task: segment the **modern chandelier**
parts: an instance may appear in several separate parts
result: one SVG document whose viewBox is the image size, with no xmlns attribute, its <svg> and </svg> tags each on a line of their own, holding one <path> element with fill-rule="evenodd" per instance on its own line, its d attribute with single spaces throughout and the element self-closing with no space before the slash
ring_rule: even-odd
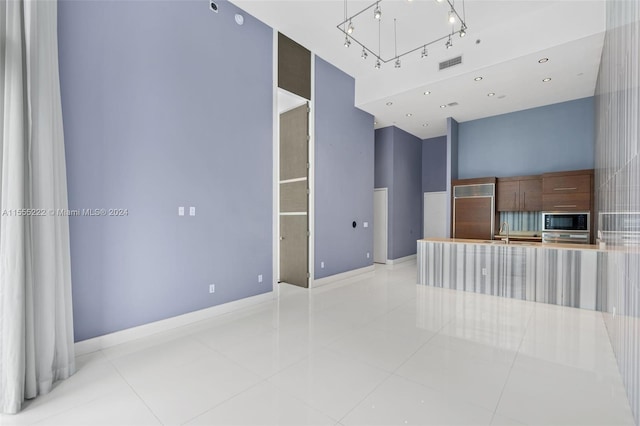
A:
<svg viewBox="0 0 640 426">
<path fill-rule="evenodd" d="M 367 7 L 350 16 L 347 16 L 347 0 L 344 0 L 344 20 L 336 26 L 345 36 L 344 44 L 347 48 L 351 46 L 352 42 L 360 46 L 362 50 L 360 57 L 366 60 L 370 53 L 376 60 L 374 66 L 378 70 L 383 65 L 394 60 L 395 68 L 401 68 L 401 57 L 420 51 L 421 59 L 428 56 L 428 47 L 436 43 L 446 40 L 444 46 L 447 50 L 453 46 L 453 38 L 456 34 L 460 37 L 465 37 L 467 30 L 464 9 L 464 0 L 462 0 L 462 15 L 455 7 L 455 0 L 427 0 L 442 3 L 447 9 L 444 17 L 451 26 L 451 31 L 442 36 L 420 44 L 404 52 L 398 53 L 397 48 L 397 22 L 395 18 L 393 27 L 394 55 L 383 57 L 381 53 L 381 24 L 383 13 L 381 6 L 382 0 L 378 0 Z M 378 48 L 368 46 L 360 39 L 356 38 L 355 23 L 358 17 L 358 26 L 373 25 L 378 25 Z"/>
</svg>

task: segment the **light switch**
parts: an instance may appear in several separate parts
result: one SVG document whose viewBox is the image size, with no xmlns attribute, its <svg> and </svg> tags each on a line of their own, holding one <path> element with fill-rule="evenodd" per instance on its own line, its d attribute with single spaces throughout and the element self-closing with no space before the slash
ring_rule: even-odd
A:
<svg viewBox="0 0 640 426">
<path fill-rule="evenodd" d="M 180 216 L 184 216 L 185 212 L 184 206 L 183 208 L 182 206 L 178 208 L 178 215 Z"/>
<path fill-rule="evenodd" d="M 363 225 L 364 228 L 368 228 L 369 225 L 368 222 L 364 222 Z"/>
<path fill-rule="evenodd" d="M 191 216 L 195 216 L 196 214 L 196 208 L 192 206 L 191 208 L 190 206 L 189 215 Z"/>
</svg>

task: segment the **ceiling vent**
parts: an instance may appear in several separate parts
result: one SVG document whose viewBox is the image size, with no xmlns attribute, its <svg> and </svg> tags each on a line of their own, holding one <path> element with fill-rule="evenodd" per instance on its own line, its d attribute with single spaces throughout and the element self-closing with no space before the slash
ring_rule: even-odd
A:
<svg viewBox="0 0 640 426">
<path fill-rule="evenodd" d="M 450 67 L 461 64 L 462 62 L 462 56 L 458 56 L 458 57 L 453 58 L 439 63 L 439 70 L 443 70 Z"/>
<path fill-rule="evenodd" d="M 453 102 L 446 105 L 450 106 L 448 107 L 453 107 L 459 105 L 459 103 L 457 102 Z"/>
</svg>

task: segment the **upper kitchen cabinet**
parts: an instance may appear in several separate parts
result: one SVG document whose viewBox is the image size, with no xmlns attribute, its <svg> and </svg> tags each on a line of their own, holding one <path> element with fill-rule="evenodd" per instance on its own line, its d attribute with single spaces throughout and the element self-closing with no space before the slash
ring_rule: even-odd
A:
<svg viewBox="0 0 640 426">
<path fill-rule="evenodd" d="M 536 175 L 534 176 L 528 176 L 501 178 L 497 178 L 497 198 L 496 207 L 497 211 L 542 211 L 542 188 L 543 184 L 541 176 Z"/>
<path fill-rule="evenodd" d="M 543 174 L 543 185 L 542 206 L 544 211 L 591 211 L 593 200 L 593 169 L 551 173 Z"/>
</svg>

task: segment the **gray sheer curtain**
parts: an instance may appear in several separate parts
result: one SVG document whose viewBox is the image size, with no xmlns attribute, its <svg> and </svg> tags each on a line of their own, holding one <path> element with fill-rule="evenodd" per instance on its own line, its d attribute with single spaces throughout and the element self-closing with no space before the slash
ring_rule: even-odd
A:
<svg viewBox="0 0 640 426">
<path fill-rule="evenodd" d="M 57 27 L 57 1 L 1 0 L 0 5 L 0 176 L 0 413 L 15 413 L 20 411 L 23 401 L 50 391 L 54 382 L 74 374 L 74 363 L 68 219 L 58 211 L 67 208 L 66 176 L 58 68 Z"/>
</svg>

